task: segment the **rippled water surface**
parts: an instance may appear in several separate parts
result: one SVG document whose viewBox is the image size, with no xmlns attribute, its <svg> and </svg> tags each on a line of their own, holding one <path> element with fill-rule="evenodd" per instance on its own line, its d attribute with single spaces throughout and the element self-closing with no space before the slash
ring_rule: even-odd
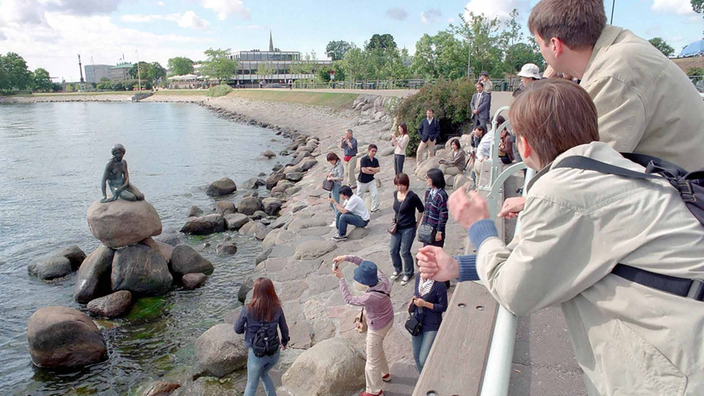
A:
<svg viewBox="0 0 704 396">
<path fill-rule="evenodd" d="M 0 394 L 30 395 L 89 394 L 122 395 L 151 379 L 181 370 L 193 363 L 194 343 L 198 336 L 222 319 L 227 312 L 239 305 L 236 296 L 240 283 L 253 269 L 253 258 L 261 249 L 259 243 L 233 234 L 239 250 L 236 255 L 225 258 L 214 255 L 214 247 L 224 235 L 182 238 L 196 248 L 209 240 L 213 247 L 203 253 L 215 265 L 215 271 L 204 287 L 194 291 L 174 290 L 162 297 L 141 300 L 127 317 L 111 321 L 100 321 L 108 346 L 110 360 L 78 370 L 59 372 L 37 369 L 30 364 L 26 335 L 27 320 L 38 308 L 55 305 L 66 306 L 85 311 L 85 307 L 71 300 L 76 274 L 47 284 L 27 274 L 27 265 L 53 250 L 76 244 L 88 254 L 99 245 L 88 229 L 85 217 L 86 209 L 101 196 L 99 183 L 113 143 L 122 143 L 126 148 L 131 180 L 159 212 L 165 231 L 179 229 L 185 221 L 189 206 L 195 204 L 207 211 L 214 207 L 215 201 L 203 192 L 210 182 L 226 176 L 239 183 L 262 172 L 269 172 L 276 161 L 257 158 L 268 147 L 277 153 L 288 143 L 269 130 L 230 122 L 216 117 L 206 109 L 191 104 L 131 103 L 44 103 L 0 105 L 0 318 Z"/>
</svg>

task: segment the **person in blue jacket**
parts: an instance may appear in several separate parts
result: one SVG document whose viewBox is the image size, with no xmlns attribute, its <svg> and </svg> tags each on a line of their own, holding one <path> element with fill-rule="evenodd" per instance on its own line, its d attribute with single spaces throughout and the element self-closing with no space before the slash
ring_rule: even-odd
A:
<svg viewBox="0 0 704 396">
<path fill-rule="evenodd" d="M 445 282 L 437 282 L 431 279 L 423 279 L 422 276 L 416 276 L 414 295 L 409 305 L 409 310 L 415 313 L 422 324 L 422 330 L 420 334 L 416 336 L 412 336 L 412 343 L 413 353 L 417 369 L 420 375 L 442 321 L 442 315 L 447 309 L 448 303 L 447 288 Z"/>
<path fill-rule="evenodd" d="M 263 323 L 275 323 L 279 328 L 281 333 L 280 340 L 281 346 L 285 351 L 289 338 L 289 333 L 281 303 L 275 291 L 274 285 L 270 279 L 261 276 L 254 283 L 252 301 L 243 308 L 239 317 L 234 326 L 236 334 L 245 334 L 245 344 L 249 349 L 247 365 L 247 381 L 244 396 L 254 396 L 261 378 L 267 396 L 276 396 L 276 388 L 269 374 L 272 367 L 278 362 L 280 355 L 280 349 L 270 356 L 257 357 L 253 351 L 252 344 L 257 332 L 261 327 Z"/>
</svg>

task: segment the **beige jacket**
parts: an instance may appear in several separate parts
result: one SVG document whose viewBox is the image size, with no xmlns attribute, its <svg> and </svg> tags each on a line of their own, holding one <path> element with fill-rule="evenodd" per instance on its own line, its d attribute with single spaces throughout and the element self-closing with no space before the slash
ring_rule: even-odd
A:
<svg viewBox="0 0 704 396">
<path fill-rule="evenodd" d="M 659 157 L 692 171 L 704 168 L 704 102 L 691 82 L 678 66 L 646 41 L 636 36 L 631 32 L 615 26 L 606 26 L 596 44 L 580 85 L 588 91 L 598 109 L 600 140 L 609 143 L 618 151 L 642 153 Z"/>
<path fill-rule="evenodd" d="M 553 304 L 561 304 L 578 361 L 586 376 L 585 380 L 590 395 L 633 395 L 692 396 L 704 394 L 704 303 L 663 292 L 631 282 L 610 273 L 618 263 L 681 278 L 704 279 L 704 228 L 688 210 L 676 190 L 666 182 L 636 180 L 590 171 L 560 168 L 548 171 L 547 167 L 537 175 L 537 179 L 528 192 L 525 208 L 521 215 L 521 230 L 508 247 L 497 237 L 487 238 L 478 249 L 477 272 L 489 291 L 500 304 L 516 315 L 526 315 Z M 595 142 L 571 149 L 559 156 L 553 164 L 568 156 L 581 155 L 640 172 L 643 168 L 625 159 L 605 143 Z"/>
</svg>

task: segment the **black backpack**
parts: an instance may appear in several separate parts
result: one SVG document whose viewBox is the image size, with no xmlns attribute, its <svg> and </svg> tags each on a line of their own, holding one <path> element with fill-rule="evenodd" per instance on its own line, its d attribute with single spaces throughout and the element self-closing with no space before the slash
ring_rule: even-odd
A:
<svg viewBox="0 0 704 396">
<path fill-rule="evenodd" d="M 594 171 L 636 179 L 649 179 L 666 180 L 678 190 L 682 199 L 691 213 L 704 225 L 704 169 L 696 171 L 689 172 L 669 162 L 655 157 L 642 154 L 626 153 L 620 153 L 626 158 L 646 168 L 645 173 L 638 172 L 608 164 L 583 156 L 570 156 L 560 161 L 554 168 L 574 168 Z"/>
<path fill-rule="evenodd" d="M 280 342 L 277 329 L 277 323 L 263 322 L 255 334 L 252 343 L 252 349 L 256 357 L 271 356 L 273 355 L 278 351 Z"/>
</svg>

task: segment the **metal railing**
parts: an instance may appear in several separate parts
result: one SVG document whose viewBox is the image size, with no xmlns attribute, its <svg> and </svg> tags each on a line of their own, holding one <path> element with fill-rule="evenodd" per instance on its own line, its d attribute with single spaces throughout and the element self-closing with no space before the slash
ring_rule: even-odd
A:
<svg viewBox="0 0 704 396">
<path fill-rule="evenodd" d="M 364 80 L 334 81 L 324 82 L 307 79 L 302 79 L 294 82 L 294 88 L 305 89 L 344 89 L 367 90 L 387 90 L 410 89 L 419 89 L 428 84 L 434 84 L 437 80 L 415 79 L 385 80 Z M 514 78 L 505 80 L 492 80 L 493 84 L 493 88 L 492 92 L 500 92 L 513 91 L 521 83 Z"/>
</svg>

